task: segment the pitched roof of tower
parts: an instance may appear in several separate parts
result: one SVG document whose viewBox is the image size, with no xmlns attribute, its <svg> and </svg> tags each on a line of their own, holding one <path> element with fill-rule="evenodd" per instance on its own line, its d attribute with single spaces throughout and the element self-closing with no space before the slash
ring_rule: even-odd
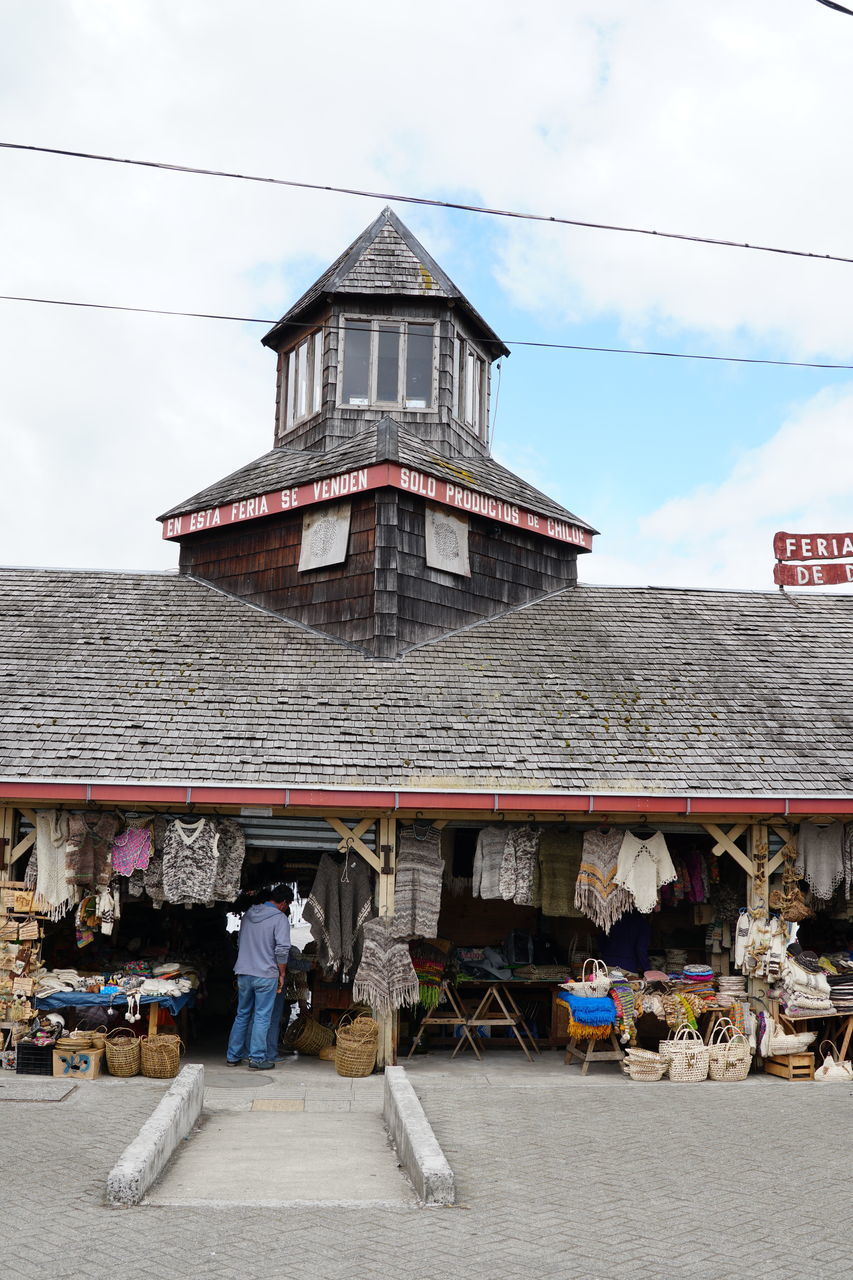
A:
<svg viewBox="0 0 853 1280">
<path fill-rule="evenodd" d="M 494 348 L 494 357 L 509 354 L 509 350 L 459 289 L 390 207 L 386 208 L 352 243 L 285 314 L 262 340 L 265 345 L 276 348 L 294 321 L 304 318 L 316 304 L 328 296 L 339 294 L 416 297 L 445 299 L 461 305 Z"/>
<path fill-rule="evenodd" d="M 279 446 L 164 512 L 158 519 L 162 521 L 180 515 L 242 500 L 386 461 L 395 462 L 432 476 L 475 488 L 490 496 L 578 526 L 593 533 L 597 532 L 592 525 L 578 517 L 488 456 L 445 459 L 429 444 L 409 432 L 388 415 L 343 443 L 323 452 Z"/>
</svg>

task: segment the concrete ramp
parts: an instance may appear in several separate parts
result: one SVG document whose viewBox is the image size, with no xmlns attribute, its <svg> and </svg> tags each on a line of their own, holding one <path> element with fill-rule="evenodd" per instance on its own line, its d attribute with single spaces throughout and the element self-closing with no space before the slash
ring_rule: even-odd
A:
<svg viewBox="0 0 853 1280">
<path fill-rule="evenodd" d="M 200 1128 L 179 1151 L 159 1183 L 149 1192 L 148 1205 L 286 1207 L 332 1205 L 343 1207 L 416 1207 L 417 1199 L 401 1171 L 379 1115 L 367 1112 L 306 1112 L 269 1106 L 264 1109 L 208 1115 Z"/>
</svg>

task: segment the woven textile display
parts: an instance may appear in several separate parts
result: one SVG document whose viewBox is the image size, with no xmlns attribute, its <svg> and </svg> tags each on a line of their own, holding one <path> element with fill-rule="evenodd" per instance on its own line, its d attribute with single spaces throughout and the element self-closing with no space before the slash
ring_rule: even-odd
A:
<svg viewBox="0 0 853 1280">
<path fill-rule="evenodd" d="M 533 905 L 540 907 L 545 916 L 579 918 L 582 913 L 575 904 L 575 888 L 581 866 L 582 846 L 582 837 L 580 832 L 574 830 L 562 831 L 546 827 L 540 834 L 538 863 L 534 873 L 534 881 L 532 893 Z"/>
<path fill-rule="evenodd" d="M 419 1003 L 428 1009 L 437 1007 L 446 965 L 446 956 L 437 948 L 422 942 L 412 942 L 409 947 L 413 965 L 419 981 Z"/>
<path fill-rule="evenodd" d="M 401 827 L 397 860 L 393 923 L 395 936 L 401 938 L 423 937 L 432 938 L 436 936 L 441 902 L 443 863 L 440 851 L 440 832 L 432 826 L 423 829 L 414 825 Z"/>
<path fill-rule="evenodd" d="M 582 856 L 575 891 L 574 903 L 577 909 L 590 919 L 606 934 L 622 915 L 633 908 L 633 899 L 630 893 L 616 883 L 617 867 L 620 849 L 623 842 L 623 833 L 614 827 L 606 831 L 590 830 L 584 833 Z"/>
</svg>

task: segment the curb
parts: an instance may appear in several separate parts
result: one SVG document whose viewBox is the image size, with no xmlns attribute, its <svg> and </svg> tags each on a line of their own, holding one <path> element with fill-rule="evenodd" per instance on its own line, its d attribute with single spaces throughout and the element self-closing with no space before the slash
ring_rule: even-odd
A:
<svg viewBox="0 0 853 1280">
<path fill-rule="evenodd" d="M 148 1189 L 164 1169 L 178 1144 L 190 1133 L 202 1110 L 204 1087 L 204 1067 L 198 1063 L 184 1067 L 134 1139 L 123 1152 L 107 1177 L 107 1203 L 113 1207 L 127 1207 L 138 1204 Z"/>
<path fill-rule="evenodd" d="M 405 1071 L 403 1066 L 387 1066 L 385 1072 L 383 1116 L 402 1165 L 422 1202 L 428 1205 L 449 1205 L 455 1203 L 455 1181 L 454 1176 Z"/>
</svg>

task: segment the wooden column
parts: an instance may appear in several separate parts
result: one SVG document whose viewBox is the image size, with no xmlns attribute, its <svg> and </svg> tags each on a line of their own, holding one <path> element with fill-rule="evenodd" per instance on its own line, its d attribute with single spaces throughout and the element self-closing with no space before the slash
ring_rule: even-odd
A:
<svg viewBox="0 0 853 1280">
<path fill-rule="evenodd" d="M 384 918 L 393 916 L 396 872 L 396 819 L 392 817 L 381 817 L 378 824 L 378 849 L 380 865 L 378 880 L 378 915 Z M 377 1062 L 378 1067 L 396 1064 L 397 1028 L 398 1018 L 395 1012 L 392 1016 L 377 1016 L 380 1028 Z"/>
<path fill-rule="evenodd" d="M 753 911 L 769 915 L 768 828 L 765 823 L 755 822 L 750 825 L 748 835 L 748 845 L 753 872 L 748 876 L 748 907 Z M 747 986 L 750 996 L 766 999 L 767 979 L 754 976 L 749 976 Z"/>
<path fill-rule="evenodd" d="M 0 807 L 0 878 L 7 878 L 11 863 L 11 855 L 14 843 L 16 824 L 15 810 L 11 807 Z"/>
</svg>

